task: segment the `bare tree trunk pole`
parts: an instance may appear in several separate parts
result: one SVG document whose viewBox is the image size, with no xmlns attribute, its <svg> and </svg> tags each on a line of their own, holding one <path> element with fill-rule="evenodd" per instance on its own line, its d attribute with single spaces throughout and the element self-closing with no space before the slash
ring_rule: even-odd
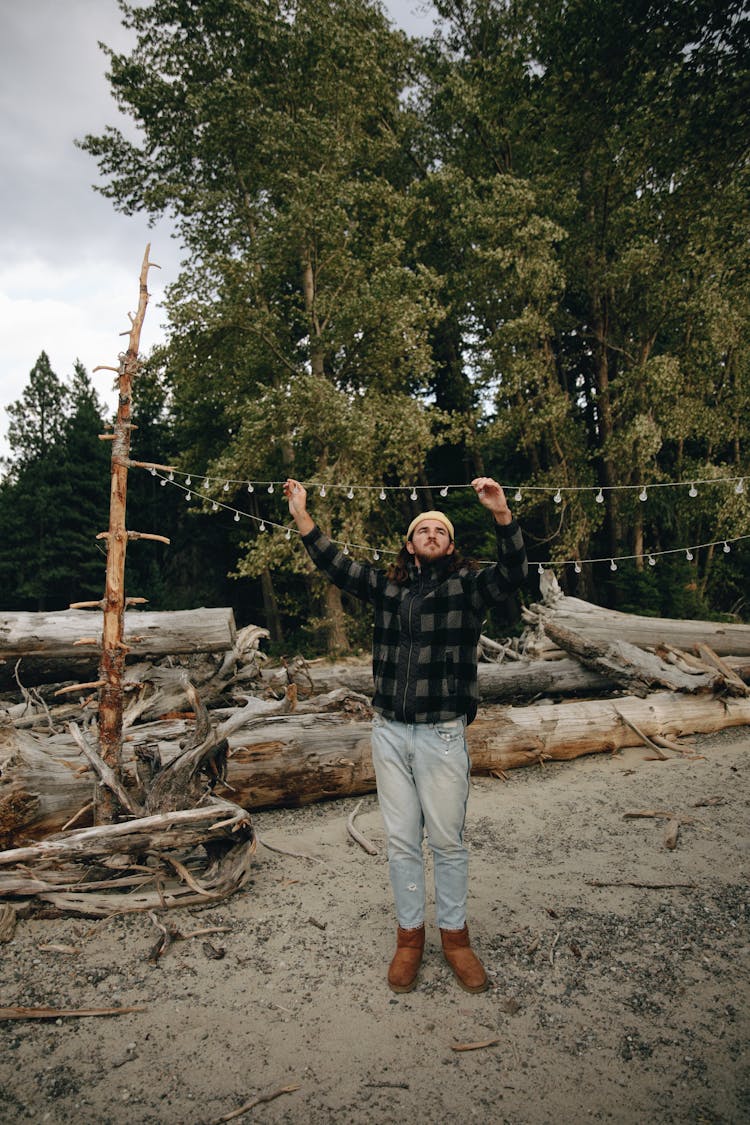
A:
<svg viewBox="0 0 750 1125">
<path fill-rule="evenodd" d="M 99 667 L 100 690 L 98 714 L 100 757 L 120 777 L 123 703 L 123 676 L 128 646 L 123 642 L 125 598 L 124 583 L 125 560 L 128 537 L 125 520 L 126 512 L 127 480 L 131 439 L 131 405 L 132 381 L 138 370 L 140 337 L 149 297 L 147 285 L 150 243 L 146 247 L 141 269 L 138 307 L 135 316 L 131 316 L 131 327 L 127 351 L 121 357 L 118 372 L 118 406 L 112 446 L 109 531 L 99 536 L 107 539 L 107 552 L 101 663 Z M 112 823 L 117 815 L 116 801 L 110 791 L 97 785 L 97 822 Z"/>
</svg>

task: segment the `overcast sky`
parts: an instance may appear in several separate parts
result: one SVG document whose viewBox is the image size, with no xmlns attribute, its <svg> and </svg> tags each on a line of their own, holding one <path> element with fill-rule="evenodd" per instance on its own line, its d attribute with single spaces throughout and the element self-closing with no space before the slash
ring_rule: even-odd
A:
<svg viewBox="0 0 750 1125">
<path fill-rule="evenodd" d="M 99 40 L 120 51 L 129 44 L 115 0 L 12 0 L 4 3 L 0 49 L 0 144 L 3 155 L 0 187 L 0 455 L 8 453 L 6 406 L 19 398 L 41 350 L 47 351 L 55 374 L 66 379 L 79 358 L 90 374 L 98 363 L 115 366 L 129 326 L 127 315 L 137 304 L 139 270 L 147 241 L 152 243 L 151 259 L 162 267 L 149 273 L 151 298 L 141 341 L 143 352 L 160 340 L 164 313 L 158 306 L 165 285 L 176 278 L 181 253 L 165 225 L 150 229 L 145 218 L 120 216 L 108 201 L 91 189 L 99 174 L 94 159 L 76 148 L 73 142 L 88 133 L 101 133 L 107 124 L 121 124 L 105 78 L 106 59 L 98 46 Z M 412 34 L 428 34 L 431 24 L 426 0 L 386 0 L 393 20 Z M 111 373 L 103 372 L 91 376 L 104 400 L 112 404 Z"/>
</svg>

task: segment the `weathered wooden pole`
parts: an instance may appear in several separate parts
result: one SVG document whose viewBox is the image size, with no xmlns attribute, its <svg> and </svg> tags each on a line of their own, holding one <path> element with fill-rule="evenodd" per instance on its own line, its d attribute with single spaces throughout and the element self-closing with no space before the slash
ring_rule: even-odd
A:
<svg viewBox="0 0 750 1125">
<path fill-rule="evenodd" d="M 103 602 L 103 629 L 101 659 L 99 667 L 99 706 L 98 711 L 100 757 L 120 777 L 123 704 L 123 677 L 126 655 L 129 650 L 123 639 L 125 606 L 146 600 L 126 599 L 124 578 L 126 551 L 129 534 L 126 528 L 127 475 L 130 463 L 132 383 L 139 366 L 140 337 L 149 298 L 147 285 L 150 247 L 148 243 L 142 262 L 137 313 L 132 317 L 127 351 L 121 356 L 118 372 L 118 407 L 112 438 L 109 530 L 97 536 L 107 540 L 107 552 L 105 590 Z M 117 818 L 116 799 L 108 789 L 97 785 L 96 818 L 99 822 L 110 822 Z"/>
</svg>

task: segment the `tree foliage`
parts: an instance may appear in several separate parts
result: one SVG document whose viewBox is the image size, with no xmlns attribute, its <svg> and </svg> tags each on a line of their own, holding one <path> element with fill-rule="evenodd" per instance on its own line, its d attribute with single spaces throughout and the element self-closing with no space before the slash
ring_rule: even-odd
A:
<svg viewBox="0 0 750 1125">
<path fill-rule="evenodd" d="M 379 493 L 384 485 L 462 483 L 484 470 L 522 489 L 515 506 L 536 560 L 606 559 L 602 566 L 563 567 L 563 581 L 590 597 L 660 613 L 743 612 L 745 565 L 741 548 L 726 554 L 720 541 L 750 533 L 746 496 L 721 480 L 746 472 L 750 366 L 748 275 L 748 9 L 740 0 L 436 0 L 439 22 L 429 40 L 412 41 L 392 28 L 375 0 L 120 0 L 124 23 L 135 33 L 130 53 L 108 52 L 112 94 L 139 129 L 134 140 L 114 129 L 81 144 L 99 163 L 102 191 L 120 210 L 172 216 L 187 253 L 169 295 L 170 343 L 152 362 L 159 423 L 140 434 L 139 457 L 172 458 L 215 481 L 280 480 L 290 473 L 316 483 L 313 512 L 343 543 L 394 546 L 411 511 L 408 493 Z M 285 628 L 324 622 L 331 646 L 346 643 L 345 607 L 311 575 L 294 539 L 211 523 L 224 518 L 173 504 L 154 480 L 142 486 L 155 515 L 172 526 L 179 546 L 140 578 L 167 599 L 197 595 L 201 572 L 217 597 L 229 571 L 280 640 Z M 18 442 L 43 459 L 45 405 L 40 370 L 33 411 L 14 417 Z M 233 486 L 232 504 L 282 525 L 288 520 L 279 500 Z M 480 553 L 490 545 L 455 491 L 445 502 L 467 542 Z M 704 480 L 695 497 L 665 484 Z M 685 547 L 719 542 L 687 560 Z M 341 484 L 369 485 L 347 499 Z M 648 552 L 671 552 L 662 561 L 650 568 Z"/>
</svg>

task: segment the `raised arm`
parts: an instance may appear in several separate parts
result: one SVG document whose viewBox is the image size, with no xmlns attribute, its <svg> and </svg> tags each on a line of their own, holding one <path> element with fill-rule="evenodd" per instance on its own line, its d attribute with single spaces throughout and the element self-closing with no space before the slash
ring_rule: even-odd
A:
<svg viewBox="0 0 750 1125">
<path fill-rule="evenodd" d="M 307 497 L 306 488 L 298 481 L 290 478 L 285 481 L 283 488 L 284 495 L 288 499 L 290 514 L 294 519 L 298 529 L 303 536 L 307 534 L 314 528 L 314 522 L 307 510 Z"/>
</svg>

